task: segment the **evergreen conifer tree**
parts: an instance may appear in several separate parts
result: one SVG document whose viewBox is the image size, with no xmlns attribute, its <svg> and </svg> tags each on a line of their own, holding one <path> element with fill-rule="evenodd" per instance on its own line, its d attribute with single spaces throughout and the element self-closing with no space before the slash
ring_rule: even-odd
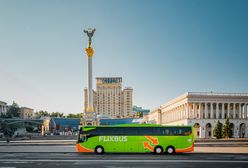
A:
<svg viewBox="0 0 248 168">
<path fill-rule="evenodd" d="M 233 134 L 231 127 L 231 123 L 230 123 L 228 118 L 227 118 L 224 125 L 223 130 L 223 134 L 222 132 L 223 138 L 231 138 Z"/>
<path fill-rule="evenodd" d="M 214 136 L 218 139 L 222 138 L 222 126 L 220 122 L 219 121 L 218 119 L 216 126 L 214 130 Z"/>
</svg>

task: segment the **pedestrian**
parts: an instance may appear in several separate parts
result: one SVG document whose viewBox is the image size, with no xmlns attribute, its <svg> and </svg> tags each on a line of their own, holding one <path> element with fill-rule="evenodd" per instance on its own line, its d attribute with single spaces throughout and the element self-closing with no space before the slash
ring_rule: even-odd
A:
<svg viewBox="0 0 248 168">
<path fill-rule="evenodd" d="M 7 138 L 6 142 L 7 140 L 7 145 L 10 141 L 8 135 Z"/>
</svg>

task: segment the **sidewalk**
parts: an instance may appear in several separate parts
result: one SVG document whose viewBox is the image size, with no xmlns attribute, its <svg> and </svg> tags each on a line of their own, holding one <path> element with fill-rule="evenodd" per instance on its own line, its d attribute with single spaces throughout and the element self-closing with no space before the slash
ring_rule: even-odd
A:
<svg viewBox="0 0 248 168">
<path fill-rule="evenodd" d="M 195 146 L 198 147 L 230 147 L 228 146 L 237 147 L 248 147 L 248 142 L 245 142 L 241 141 L 243 142 L 229 141 L 230 142 L 226 141 L 224 142 L 195 142 Z"/>
<path fill-rule="evenodd" d="M 194 153 L 244 153 L 248 154 L 248 147 L 195 147 Z"/>
<path fill-rule="evenodd" d="M 217 139 L 211 138 L 213 139 L 195 139 L 195 142 L 248 142 L 248 138 L 231 138 Z"/>
<path fill-rule="evenodd" d="M 12 146 L 20 146 L 37 145 L 72 145 L 76 144 L 76 140 L 20 140 L 18 141 L 10 141 L 10 143 L 8 143 L 5 141 L 0 141 L 0 146 L 7 146 L 5 145 Z"/>
</svg>

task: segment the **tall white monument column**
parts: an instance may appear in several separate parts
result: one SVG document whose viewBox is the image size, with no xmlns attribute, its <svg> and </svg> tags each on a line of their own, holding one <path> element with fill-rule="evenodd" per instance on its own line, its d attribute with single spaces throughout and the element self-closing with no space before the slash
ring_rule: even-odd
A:
<svg viewBox="0 0 248 168">
<path fill-rule="evenodd" d="M 89 28 L 90 29 L 84 30 L 84 33 L 86 33 L 89 39 L 88 42 L 88 46 L 85 50 L 87 55 L 88 61 L 88 106 L 86 111 L 83 115 L 81 124 L 84 125 L 98 125 L 98 123 L 96 113 L 94 110 L 93 99 L 92 81 L 92 60 L 94 52 L 94 51 L 91 45 L 93 35 L 96 30 L 97 29 L 93 29 Z"/>
</svg>

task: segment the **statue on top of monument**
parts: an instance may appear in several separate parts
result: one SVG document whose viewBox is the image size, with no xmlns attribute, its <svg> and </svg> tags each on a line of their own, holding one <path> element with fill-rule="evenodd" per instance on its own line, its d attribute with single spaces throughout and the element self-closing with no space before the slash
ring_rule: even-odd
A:
<svg viewBox="0 0 248 168">
<path fill-rule="evenodd" d="M 91 47 L 91 44 L 92 38 L 94 34 L 94 32 L 97 30 L 94 28 L 89 28 L 86 30 L 84 30 L 84 34 L 85 32 L 89 38 L 89 47 Z"/>
</svg>

